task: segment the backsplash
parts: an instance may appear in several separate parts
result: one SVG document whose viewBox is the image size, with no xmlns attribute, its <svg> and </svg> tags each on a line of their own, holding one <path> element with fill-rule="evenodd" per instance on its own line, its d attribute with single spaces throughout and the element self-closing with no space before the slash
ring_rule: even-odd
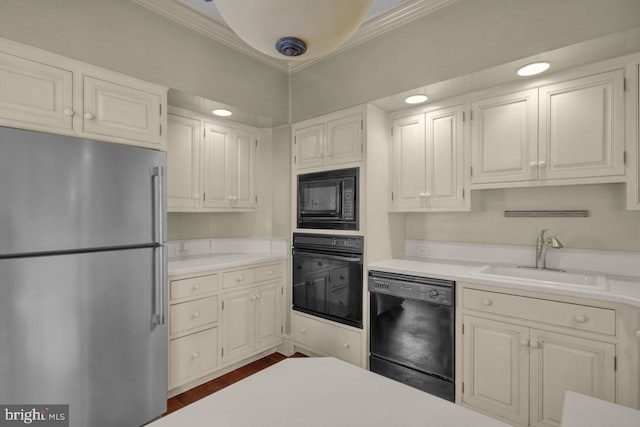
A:
<svg viewBox="0 0 640 427">
<path fill-rule="evenodd" d="M 189 256 L 199 256 L 230 253 L 266 253 L 287 254 L 288 243 L 287 239 L 269 238 L 214 238 L 210 239 L 200 239 L 169 241 L 167 244 L 168 257 L 173 258 Z"/>
<path fill-rule="evenodd" d="M 526 266 L 535 266 L 535 246 L 525 246 L 450 242 L 419 240 L 405 240 L 405 256 L 415 258 L 462 261 L 492 264 L 508 264 Z M 547 255 L 547 267 L 566 270 L 593 271 L 612 275 L 640 277 L 640 252 L 593 250 L 564 248 L 560 249 L 549 249 Z"/>
</svg>

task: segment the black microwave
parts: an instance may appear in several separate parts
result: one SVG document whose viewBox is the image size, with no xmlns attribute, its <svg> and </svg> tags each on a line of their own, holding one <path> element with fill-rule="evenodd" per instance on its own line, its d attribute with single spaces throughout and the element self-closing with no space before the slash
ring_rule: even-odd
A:
<svg viewBox="0 0 640 427">
<path fill-rule="evenodd" d="M 343 169 L 297 175 L 297 229 L 325 229 L 348 230 L 358 230 L 358 186 L 359 168 Z"/>
</svg>

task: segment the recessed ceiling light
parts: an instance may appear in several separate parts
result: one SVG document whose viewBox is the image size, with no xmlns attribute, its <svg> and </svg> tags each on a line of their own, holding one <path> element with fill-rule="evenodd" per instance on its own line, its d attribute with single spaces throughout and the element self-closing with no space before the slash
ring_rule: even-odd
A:
<svg viewBox="0 0 640 427">
<path fill-rule="evenodd" d="M 526 65 L 522 67 L 517 70 L 517 74 L 520 76 L 531 76 L 536 75 L 545 71 L 550 68 L 550 64 L 547 62 L 537 62 Z"/>
<path fill-rule="evenodd" d="M 224 109 L 215 109 L 211 112 L 215 115 L 223 117 L 227 117 L 232 115 L 232 112 L 228 110 Z"/>
<path fill-rule="evenodd" d="M 405 99 L 405 103 L 410 104 L 418 104 L 423 103 L 427 101 L 428 97 L 429 96 L 421 94 L 419 95 L 413 95 L 406 98 Z"/>
</svg>

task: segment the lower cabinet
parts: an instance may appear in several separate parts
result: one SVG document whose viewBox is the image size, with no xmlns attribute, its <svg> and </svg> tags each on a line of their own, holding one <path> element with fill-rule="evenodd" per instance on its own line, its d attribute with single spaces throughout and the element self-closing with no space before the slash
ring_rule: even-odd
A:
<svg viewBox="0 0 640 427">
<path fill-rule="evenodd" d="M 293 333 L 294 344 L 304 350 L 310 350 L 311 352 L 326 356 L 332 356 L 358 366 L 363 366 L 362 355 L 363 349 L 362 340 L 362 332 L 352 330 L 318 318 L 313 318 L 300 314 L 294 312 L 292 315 Z"/>
<path fill-rule="evenodd" d="M 589 325 L 597 316 L 574 315 L 571 310 L 611 310 L 607 308 L 599 308 L 467 288 L 463 290 L 462 343 L 462 403 L 520 426 L 560 426 L 565 391 L 573 391 L 612 402 L 616 402 L 616 346 L 611 339 L 597 334 L 564 330 L 556 332 L 563 322 L 559 320 L 555 326 L 553 312 L 559 308 L 554 304 L 562 304 L 567 318 L 576 317 L 582 322 L 579 329 L 600 329 L 600 325 Z M 500 314 L 509 313 L 519 304 L 524 303 L 519 299 L 532 300 L 532 304 L 542 304 L 539 322 L 527 322 L 514 317 L 504 317 L 504 321 L 498 319 L 494 313 Z M 475 302 L 480 296 L 487 309 L 479 308 Z M 548 321 L 550 330 L 544 330 Z M 485 310 L 488 317 L 482 317 Z"/>
<path fill-rule="evenodd" d="M 283 335 L 284 262 L 243 266 L 241 270 L 220 270 L 172 278 L 170 285 L 169 334 L 169 393 L 174 395 L 215 377 L 217 372 L 224 373 L 223 369 L 282 343 Z M 238 278 L 238 272 L 255 272 L 239 280 L 234 280 L 234 289 L 225 289 L 223 282 L 230 277 Z"/>
</svg>

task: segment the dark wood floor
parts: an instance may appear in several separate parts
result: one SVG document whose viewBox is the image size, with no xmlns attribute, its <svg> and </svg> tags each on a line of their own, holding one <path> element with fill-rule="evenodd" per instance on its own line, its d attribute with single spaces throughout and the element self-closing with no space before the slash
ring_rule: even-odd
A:
<svg viewBox="0 0 640 427">
<path fill-rule="evenodd" d="M 167 411 L 164 415 L 171 413 L 230 385 L 275 364 L 287 358 L 286 356 L 276 352 L 217 378 L 187 391 L 172 398 L 167 401 Z M 295 353 L 292 357 L 307 357 L 300 353 Z"/>
</svg>

